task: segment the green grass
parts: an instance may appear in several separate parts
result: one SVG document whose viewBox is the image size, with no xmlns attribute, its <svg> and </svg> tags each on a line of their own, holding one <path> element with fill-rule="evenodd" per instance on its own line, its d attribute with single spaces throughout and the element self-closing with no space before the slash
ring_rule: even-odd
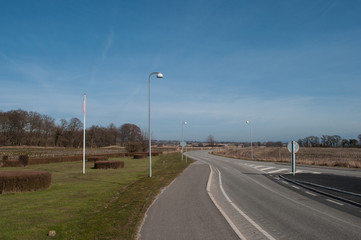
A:
<svg viewBox="0 0 361 240">
<path fill-rule="evenodd" d="M 125 168 L 118 170 L 104 170 L 92 169 L 94 163 L 86 163 L 86 175 L 82 175 L 82 162 L 74 162 L 47 164 L 30 166 L 23 170 L 44 170 L 52 173 L 52 184 L 50 189 L 27 193 L 21 193 L 0 195 L 0 239 L 114 239 L 134 239 L 139 225 L 147 209 L 160 190 L 167 185 L 189 165 L 181 160 L 180 154 L 168 154 L 153 158 L 153 177 L 149 179 L 149 159 L 117 158 L 125 161 Z M 56 230 L 56 237 L 48 237 L 47 233 L 51 230 Z M 15 168 L 3 168 L 0 170 L 15 170 Z"/>
</svg>

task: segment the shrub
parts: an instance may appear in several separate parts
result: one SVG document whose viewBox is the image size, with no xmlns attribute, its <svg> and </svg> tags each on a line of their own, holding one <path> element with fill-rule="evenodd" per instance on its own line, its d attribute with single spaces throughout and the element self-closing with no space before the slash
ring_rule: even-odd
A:
<svg viewBox="0 0 361 240">
<path fill-rule="evenodd" d="M 30 165 L 39 164 L 45 164 L 52 163 L 65 162 L 80 161 L 84 158 L 80 155 L 78 156 L 59 156 L 48 158 L 39 158 L 29 159 L 29 163 Z"/>
<path fill-rule="evenodd" d="M 9 156 L 7 155 L 3 155 L 2 157 L 2 161 L 4 161 L 4 162 L 8 160 L 9 158 Z"/>
<path fill-rule="evenodd" d="M 94 163 L 94 168 L 97 169 L 117 169 L 124 168 L 124 161 L 98 161 Z"/>
<path fill-rule="evenodd" d="M 8 160 L 4 162 L 3 167 L 19 167 L 23 166 L 20 162 L 19 160 Z"/>
<path fill-rule="evenodd" d="M 146 155 L 144 154 L 134 154 L 133 157 L 135 159 L 145 159 L 146 157 Z"/>
<path fill-rule="evenodd" d="M 0 172 L 0 193 L 21 192 L 26 192 L 49 188 L 51 184 L 51 173 L 43 171 L 6 171 L 4 172 Z"/>
<path fill-rule="evenodd" d="M 152 156 L 158 156 L 162 154 L 162 152 L 158 151 L 154 151 L 153 153 L 152 151 Z M 149 153 L 148 154 L 149 156 Z"/>
<path fill-rule="evenodd" d="M 29 158 L 28 155 L 20 155 L 18 159 L 20 163 L 24 166 L 27 166 L 29 162 Z"/>
</svg>

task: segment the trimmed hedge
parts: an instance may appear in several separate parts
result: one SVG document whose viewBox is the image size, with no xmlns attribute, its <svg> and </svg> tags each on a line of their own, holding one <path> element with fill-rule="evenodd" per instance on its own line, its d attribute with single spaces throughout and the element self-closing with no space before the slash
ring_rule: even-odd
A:
<svg viewBox="0 0 361 240">
<path fill-rule="evenodd" d="M 43 171 L 4 171 L 0 173 L 0 193 L 22 192 L 37 191 L 35 190 L 45 189 L 49 188 L 51 184 L 51 173 Z"/>
<path fill-rule="evenodd" d="M 41 164 L 55 163 L 62 162 L 66 162 L 79 161 L 83 160 L 83 156 L 79 155 L 80 156 L 58 156 L 50 158 L 39 158 L 29 159 L 29 163 L 30 165 Z"/>
<path fill-rule="evenodd" d="M 90 162 L 103 161 L 107 161 L 108 159 L 108 157 L 106 156 L 95 156 L 93 157 L 88 157 L 88 161 Z"/>
<path fill-rule="evenodd" d="M 94 164 L 94 168 L 97 169 L 117 169 L 124 168 L 124 161 L 96 161 Z"/>
<path fill-rule="evenodd" d="M 59 156 L 47 158 L 39 158 L 29 159 L 29 163 L 30 165 L 39 164 L 44 164 L 53 163 L 64 162 L 81 161 L 83 160 L 83 156 L 82 155 L 78 155 L 76 156 Z M 133 156 L 129 153 L 108 153 L 110 154 L 98 155 L 90 155 L 85 157 L 90 161 L 89 158 L 98 157 L 118 157 Z"/>
<path fill-rule="evenodd" d="M 145 159 L 146 157 L 146 155 L 144 154 L 134 154 L 133 157 L 135 159 Z"/>
<path fill-rule="evenodd" d="M 3 167 L 21 167 L 23 166 L 19 160 L 8 160 L 3 163 Z"/>
<path fill-rule="evenodd" d="M 152 156 L 158 156 L 162 154 L 162 152 L 154 151 L 156 152 L 152 152 Z M 149 153 L 148 154 L 149 156 Z"/>
</svg>

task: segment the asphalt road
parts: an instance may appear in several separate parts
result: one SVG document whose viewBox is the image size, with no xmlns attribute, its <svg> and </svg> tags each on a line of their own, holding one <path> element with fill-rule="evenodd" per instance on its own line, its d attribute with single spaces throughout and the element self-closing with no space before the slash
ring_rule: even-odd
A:
<svg viewBox="0 0 361 240">
<path fill-rule="evenodd" d="M 361 208 L 324 196 L 283 180 L 278 175 L 289 173 L 290 166 L 281 164 L 252 162 L 220 157 L 211 155 L 204 151 L 189 152 L 188 156 L 203 164 L 192 165 L 187 171 L 165 190 L 149 210 L 141 232 L 141 239 L 237 239 L 235 234 L 242 239 L 361 239 Z M 360 171 L 335 170 L 331 168 L 309 167 L 297 167 L 298 173 L 317 174 L 337 174 L 341 176 L 360 176 Z M 207 186 L 208 192 L 204 191 Z"/>
</svg>

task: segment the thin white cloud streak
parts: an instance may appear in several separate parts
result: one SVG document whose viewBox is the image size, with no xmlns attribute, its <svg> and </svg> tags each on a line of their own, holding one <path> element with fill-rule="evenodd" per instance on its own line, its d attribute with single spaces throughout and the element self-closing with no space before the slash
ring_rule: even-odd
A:
<svg viewBox="0 0 361 240">
<path fill-rule="evenodd" d="M 99 60 L 98 61 L 91 71 L 90 78 L 92 82 L 95 81 L 97 73 L 99 72 L 101 67 L 104 63 L 106 61 L 107 57 L 109 51 L 113 45 L 114 39 L 114 30 L 110 30 L 109 34 L 106 37 L 105 43 L 104 46 L 102 46 Z"/>
</svg>

